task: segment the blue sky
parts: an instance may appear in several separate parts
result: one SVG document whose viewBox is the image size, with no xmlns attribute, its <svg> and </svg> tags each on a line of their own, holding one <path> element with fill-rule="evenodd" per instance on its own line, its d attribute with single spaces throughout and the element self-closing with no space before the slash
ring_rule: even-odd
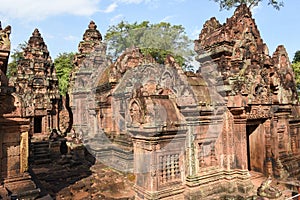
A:
<svg viewBox="0 0 300 200">
<path fill-rule="evenodd" d="M 0 12 L 0 19 L 2 22 L 2 26 L 11 25 L 12 29 L 11 40 L 13 50 L 18 44 L 28 40 L 35 28 L 39 29 L 47 45 L 53 60 L 59 53 L 66 52 L 77 52 L 77 47 L 80 40 L 90 21 L 94 20 L 103 36 L 110 25 L 116 24 L 122 20 L 130 22 L 149 20 L 152 23 L 158 23 L 162 21 L 170 22 L 172 24 L 180 24 L 184 26 L 187 34 L 193 39 L 197 38 L 205 21 L 214 16 L 222 23 L 233 14 L 234 10 L 224 11 L 219 11 L 219 5 L 212 1 L 208 0 L 120 0 L 0 0 L 1 9 Z M 300 49 L 299 35 L 300 31 L 300 0 L 293 0 L 285 1 L 285 5 L 279 12 L 268 5 L 266 0 L 253 10 L 254 16 L 264 42 L 268 45 L 271 55 L 279 44 L 284 44 L 289 54 L 291 61 L 295 52 Z"/>
</svg>

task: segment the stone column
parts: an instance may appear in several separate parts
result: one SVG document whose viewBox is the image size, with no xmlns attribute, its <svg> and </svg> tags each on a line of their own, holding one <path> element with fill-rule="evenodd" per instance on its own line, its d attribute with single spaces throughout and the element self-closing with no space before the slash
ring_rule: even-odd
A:
<svg viewBox="0 0 300 200">
<path fill-rule="evenodd" d="M 88 115 L 89 119 L 88 123 L 89 127 L 88 126 L 89 130 L 90 137 L 94 137 L 96 135 L 97 131 L 97 114 L 95 109 L 93 108 L 89 108 L 89 117 Z"/>
<path fill-rule="evenodd" d="M 271 121 L 269 118 L 264 124 L 265 140 L 266 138 L 265 144 L 266 148 L 266 159 L 265 157 L 266 163 L 266 174 L 269 176 L 273 176 L 272 158 L 272 153 L 271 136 L 271 128 L 270 123 L 271 125 Z"/>
<path fill-rule="evenodd" d="M 42 126 L 44 130 L 45 127 L 47 127 L 48 130 L 51 130 L 51 119 L 52 121 L 51 116 L 48 112 L 47 116 L 44 117 L 43 122 L 45 125 L 45 126 Z"/>
<path fill-rule="evenodd" d="M 274 155 L 274 156 L 276 159 L 279 158 L 279 147 L 278 149 L 279 142 L 277 128 L 278 130 L 278 118 L 279 117 L 275 116 L 270 120 L 270 128 L 271 140 L 272 152 Z"/>
<path fill-rule="evenodd" d="M 28 165 L 29 149 L 28 132 L 24 132 L 21 134 L 20 151 L 20 173 L 23 173 L 27 171 L 28 169 Z"/>
<path fill-rule="evenodd" d="M 25 118 L 15 118 L 3 119 L 2 120 L 0 116 L 0 125 L 4 127 L 4 131 L 0 129 L 1 141 L 0 145 L 1 153 L 1 180 L 2 178 L 1 186 L 6 188 L 21 199 L 34 199 L 40 194 L 40 189 L 36 186 L 28 172 L 28 155 L 29 153 L 28 140 L 29 120 Z"/>
<path fill-rule="evenodd" d="M 247 139 L 246 122 L 246 118 L 240 118 L 234 120 L 234 126 L 233 130 L 235 137 L 234 145 L 235 145 L 234 149 L 235 153 L 235 159 L 237 160 L 236 164 L 237 164 L 236 168 L 244 170 L 246 170 L 248 169 L 247 156 L 248 158 L 247 151 Z"/>
<path fill-rule="evenodd" d="M 295 126 L 292 130 L 292 128 L 290 129 L 291 131 L 291 150 L 294 155 L 297 153 L 297 129 Z"/>
<path fill-rule="evenodd" d="M 59 130 L 59 112 L 58 103 L 57 102 L 53 105 L 54 109 L 54 113 L 55 113 L 53 117 L 54 120 L 53 127 L 54 128 L 57 130 Z"/>
<path fill-rule="evenodd" d="M 193 131 L 194 127 L 192 126 L 188 126 L 188 133 L 186 137 L 187 137 L 186 143 L 187 149 L 186 154 L 188 163 L 188 167 L 187 172 L 188 172 L 188 176 L 192 176 L 195 175 L 196 171 L 195 154 L 194 140 Z"/>
</svg>

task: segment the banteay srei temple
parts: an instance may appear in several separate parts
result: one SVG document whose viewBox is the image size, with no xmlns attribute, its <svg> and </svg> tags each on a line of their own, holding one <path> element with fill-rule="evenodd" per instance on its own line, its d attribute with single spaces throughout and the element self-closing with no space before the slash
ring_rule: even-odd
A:
<svg viewBox="0 0 300 200">
<path fill-rule="evenodd" d="M 194 42 L 195 58 L 201 67 L 196 72 L 184 71 L 171 54 L 167 56 L 164 64 L 157 63 L 154 58 L 142 54 L 140 49 L 136 47 L 128 48 L 113 62 L 106 50 L 106 45 L 95 23 L 91 21 L 78 46 L 78 52 L 74 58 L 67 99 L 63 99 L 59 94 L 56 70 L 46 44 L 38 29 L 34 30 L 23 50 L 23 58 L 18 61 L 17 72 L 13 77 L 7 79 L 8 61 L 10 54 L 10 36 L 13 32 L 13 27 L 8 26 L 0 31 L 0 73 L 1 77 L 0 94 L 0 180 L 0 199 L 104 199 L 169 200 L 228 199 L 241 200 L 290 199 L 300 193 L 300 110 L 294 74 L 287 52 L 281 44 L 273 54 L 270 53 L 247 6 L 241 4 L 223 25 L 214 17 L 206 21 L 198 38 Z"/>
</svg>

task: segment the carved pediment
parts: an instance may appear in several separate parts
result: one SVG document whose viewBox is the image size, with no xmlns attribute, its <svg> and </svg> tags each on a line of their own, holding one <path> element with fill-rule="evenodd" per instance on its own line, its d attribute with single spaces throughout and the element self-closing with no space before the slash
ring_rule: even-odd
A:
<svg viewBox="0 0 300 200">
<path fill-rule="evenodd" d="M 9 37 L 11 33 L 11 26 L 8 26 L 2 30 L 2 28 L 0 28 L 0 50 L 10 51 L 11 43 Z"/>
</svg>

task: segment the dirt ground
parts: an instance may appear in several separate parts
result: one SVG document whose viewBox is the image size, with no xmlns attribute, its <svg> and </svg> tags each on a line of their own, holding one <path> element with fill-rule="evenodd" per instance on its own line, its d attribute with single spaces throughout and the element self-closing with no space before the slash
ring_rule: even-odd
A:
<svg viewBox="0 0 300 200">
<path fill-rule="evenodd" d="M 74 200 L 88 200 L 93 199 L 98 200 L 112 200 L 116 199 L 121 200 L 127 200 L 134 199 L 134 193 L 132 188 L 134 183 L 135 176 L 129 173 L 127 174 L 122 173 L 108 167 L 100 163 L 94 163 L 93 158 L 87 159 L 75 159 L 69 156 L 62 156 L 62 157 L 55 159 L 50 163 L 36 165 L 32 165 L 31 167 L 35 180 L 42 191 L 40 199 Z"/>
</svg>

